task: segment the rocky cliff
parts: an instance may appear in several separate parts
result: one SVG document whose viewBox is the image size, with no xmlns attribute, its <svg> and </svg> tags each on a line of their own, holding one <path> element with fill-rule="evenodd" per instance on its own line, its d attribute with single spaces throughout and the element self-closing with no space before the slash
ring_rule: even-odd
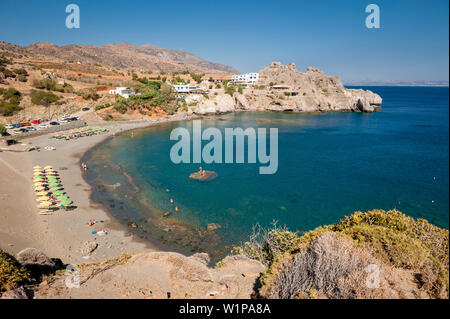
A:
<svg viewBox="0 0 450 319">
<path fill-rule="evenodd" d="M 368 90 L 356 89 L 346 89 L 338 77 L 325 75 L 319 68 L 309 67 L 306 72 L 298 71 L 294 63 L 283 65 L 277 62 L 273 62 L 268 67 L 262 68 L 259 72 L 259 82 L 252 88 L 243 90 L 242 94 L 237 92 L 233 94 L 232 101 L 228 98 L 224 98 L 219 94 L 211 99 L 203 98 L 197 98 L 197 104 L 191 108 L 192 112 L 199 114 L 228 112 L 233 111 L 282 111 L 305 112 L 373 112 L 379 110 L 382 100 L 380 96 Z"/>
</svg>

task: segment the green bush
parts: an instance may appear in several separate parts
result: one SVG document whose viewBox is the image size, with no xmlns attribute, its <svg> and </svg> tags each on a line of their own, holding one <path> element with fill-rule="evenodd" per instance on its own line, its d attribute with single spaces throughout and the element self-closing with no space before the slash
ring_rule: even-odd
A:
<svg viewBox="0 0 450 319">
<path fill-rule="evenodd" d="M 96 112 L 97 111 L 111 106 L 111 104 L 107 103 L 103 105 L 99 105 L 94 108 Z"/>
<path fill-rule="evenodd" d="M 7 290 L 15 289 L 24 284 L 29 283 L 31 279 L 29 273 L 10 255 L 4 252 L 0 248 L 0 293 L 1 293 Z"/>
<path fill-rule="evenodd" d="M 22 75 L 27 76 L 29 75 L 27 71 L 23 68 L 18 69 L 12 70 L 18 75 Z"/>
<path fill-rule="evenodd" d="M 16 76 L 17 75 L 13 72 L 7 69 L 5 69 L 4 68 L 3 73 L 6 79 L 7 78 L 15 78 Z"/>
<path fill-rule="evenodd" d="M 0 100 L 0 115 L 5 116 L 11 116 L 16 112 L 21 110 L 21 107 L 20 107 L 16 104 L 11 103 L 6 101 Z"/>
<path fill-rule="evenodd" d="M 27 82 L 27 77 L 24 75 L 21 74 L 17 76 L 17 79 L 21 82 Z"/>
<path fill-rule="evenodd" d="M 144 84 L 148 84 L 149 82 L 149 80 L 145 77 L 141 78 L 139 78 L 136 80 Z"/>
<path fill-rule="evenodd" d="M 120 105 L 115 105 L 114 109 L 120 113 L 121 114 L 125 114 L 127 110 L 127 107 L 124 105 L 118 104 Z"/>
<path fill-rule="evenodd" d="M 80 96 L 84 99 L 87 100 L 91 99 L 95 101 L 99 99 L 100 97 L 97 93 L 96 89 L 94 88 L 90 88 L 87 90 L 81 90 L 76 92 L 76 94 Z"/>
<path fill-rule="evenodd" d="M 203 76 L 200 74 L 196 74 L 193 72 L 191 73 L 190 74 L 191 77 L 195 82 L 200 83 L 201 81 Z"/>
<path fill-rule="evenodd" d="M 7 131 L 3 124 L 0 124 L 0 135 L 6 132 Z"/>
<path fill-rule="evenodd" d="M 13 88 L 4 89 L 0 88 L 0 115 L 6 116 L 10 116 L 21 109 L 19 106 L 22 94 L 17 90 Z"/>
<path fill-rule="evenodd" d="M 234 92 L 234 88 L 231 86 L 227 86 L 225 90 L 226 94 L 230 94 L 228 95 L 233 96 Z"/>
<path fill-rule="evenodd" d="M 34 80 L 33 82 L 33 86 L 38 89 L 45 89 L 51 91 L 55 91 L 63 93 L 70 93 L 74 92 L 74 88 L 69 84 L 68 83 L 62 84 L 58 84 L 56 80 L 50 79 L 44 79 L 40 80 Z"/>
<path fill-rule="evenodd" d="M 37 90 L 32 90 L 31 93 L 31 102 L 36 105 L 48 106 L 55 102 L 59 101 L 60 97 L 50 92 L 48 92 Z"/>
</svg>

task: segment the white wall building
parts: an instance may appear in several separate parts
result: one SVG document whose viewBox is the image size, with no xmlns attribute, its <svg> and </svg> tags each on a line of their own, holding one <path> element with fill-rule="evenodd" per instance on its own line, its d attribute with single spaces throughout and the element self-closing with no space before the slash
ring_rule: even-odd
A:
<svg viewBox="0 0 450 319">
<path fill-rule="evenodd" d="M 259 74 L 257 73 L 244 73 L 246 74 L 233 75 L 232 78 L 231 82 L 235 83 L 250 84 L 256 84 L 259 78 Z"/>
<path fill-rule="evenodd" d="M 110 89 L 109 94 L 115 95 L 119 95 L 123 97 L 128 99 L 131 96 L 140 95 L 140 93 L 137 94 L 130 89 L 132 88 L 126 87 L 116 87 L 116 89 L 115 90 L 111 90 Z"/>
<path fill-rule="evenodd" d="M 197 92 L 201 93 L 203 92 L 207 92 L 208 90 L 204 88 L 199 85 L 181 84 L 175 84 L 177 85 L 173 85 L 174 90 L 178 92 L 176 93 L 192 93 Z"/>
</svg>

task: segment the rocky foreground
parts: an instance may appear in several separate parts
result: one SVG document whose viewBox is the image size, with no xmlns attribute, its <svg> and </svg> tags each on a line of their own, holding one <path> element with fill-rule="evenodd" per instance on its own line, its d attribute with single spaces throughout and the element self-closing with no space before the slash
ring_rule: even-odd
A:
<svg viewBox="0 0 450 319">
<path fill-rule="evenodd" d="M 295 64 L 282 65 L 278 62 L 273 62 L 268 67 L 262 68 L 259 72 L 260 77 L 257 85 L 249 89 L 245 89 L 240 93 L 234 93 L 233 96 L 225 94 L 219 94 L 215 96 L 190 96 L 186 100 L 190 106 L 190 111 L 197 114 L 210 114 L 240 111 L 284 111 L 313 113 L 318 112 L 374 112 L 379 110 L 383 99 L 378 95 L 368 90 L 356 89 L 346 89 L 337 76 L 328 76 L 316 67 L 309 67 L 305 73 L 297 70 Z"/>
<path fill-rule="evenodd" d="M 90 263 L 72 266 L 63 264 L 60 260 L 48 258 L 44 253 L 32 248 L 24 249 L 14 258 L 0 250 L 0 291 L 3 299 L 40 298 L 258 298 L 316 298 L 349 299 L 391 298 L 408 299 L 449 298 L 449 230 L 439 228 L 422 219 L 415 220 L 395 210 L 390 211 L 374 210 L 366 213 L 357 212 L 335 224 L 318 228 L 300 236 L 285 229 L 275 228 L 252 236 L 252 240 L 233 250 L 233 255 L 227 257 L 212 267 L 208 267 L 209 258 L 207 254 L 199 253 L 189 257 L 174 252 L 156 252 L 124 255 L 99 263 Z"/>
</svg>

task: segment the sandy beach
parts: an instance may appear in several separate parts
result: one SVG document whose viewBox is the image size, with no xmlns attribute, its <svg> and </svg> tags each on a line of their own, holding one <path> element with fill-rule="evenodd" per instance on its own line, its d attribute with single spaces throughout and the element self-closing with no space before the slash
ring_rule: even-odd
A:
<svg viewBox="0 0 450 319">
<path fill-rule="evenodd" d="M 10 253 L 15 254 L 26 247 L 33 247 L 41 250 L 50 257 L 59 258 L 65 263 L 79 263 L 100 261 L 117 256 L 123 253 L 138 252 L 148 252 L 158 250 L 150 244 L 129 233 L 127 229 L 111 218 L 105 210 L 99 205 L 90 202 L 91 187 L 84 181 L 83 174 L 89 174 L 89 169 L 86 173 L 81 169 L 80 160 L 84 153 L 107 138 L 128 130 L 150 126 L 163 122 L 184 120 L 188 117 L 175 115 L 168 119 L 105 123 L 100 124 L 107 128 L 108 132 L 97 135 L 67 141 L 63 140 L 50 139 L 50 134 L 19 140 L 29 146 L 39 146 L 41 151 L 19 152 L 0 152 L 0 248 Z M 45 166 L 50 165 L 59 172 L 62 183 L 67 194 L 74 203 L 76 209 L 67 211 L 59 210 L 50 215 L 40 215 L 36 203 L 31 177 L 35 165 Z M 99 247 L 89 255 L 83 254 L 82 249 L 85 242 L 96 241 Z M 103 236 L 93 235 L 92 231 L 106 229 L 109 233 Z M 103 221 L 91 226 L 86 225 L 90 220 Z M 57 149 L 53 151 L 45 150 L 44 146 L 52 146 Z M 67 170 L 58 170 L 59 167 L 67 167 Z"/>
</svg>

